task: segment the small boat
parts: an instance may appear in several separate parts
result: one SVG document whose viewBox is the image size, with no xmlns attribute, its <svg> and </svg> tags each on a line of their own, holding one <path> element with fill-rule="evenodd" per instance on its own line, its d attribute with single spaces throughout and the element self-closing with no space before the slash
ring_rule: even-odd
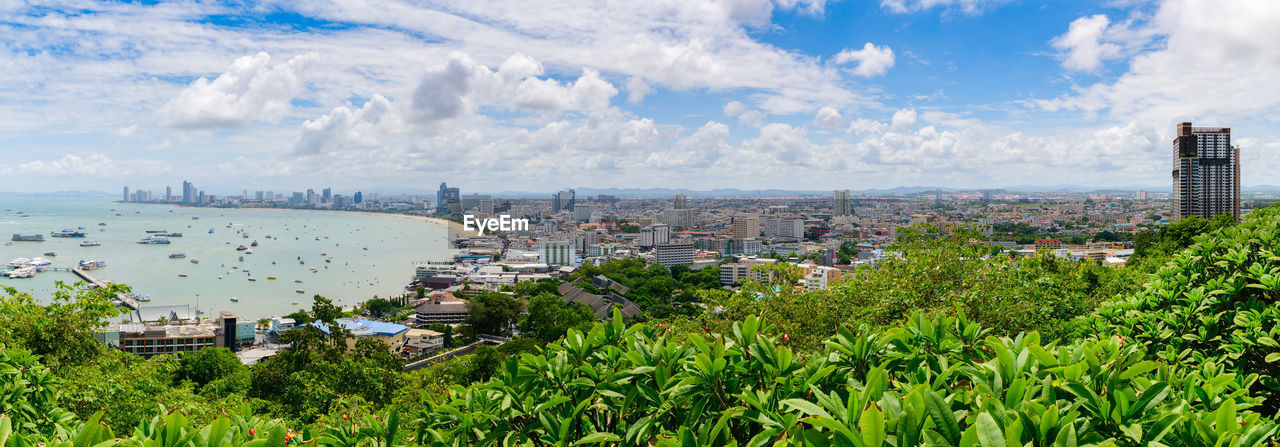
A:
<svg viewBox="0 0 1280 447">
<path fill-rule="evenodd" d="M 257 240 L 255 240 L 249 245 L 252 247 L 257 247 L 259 244 Z"/>
<path fill-rule="evenodd" d="M 48 256 L 55 257 L 57 256 L 56 252 L 46 252 L 45 251 L 44 256 Z"/>
<path fill-rule="evenodd" d="M 212 227 L 208 232 L 209 234 L 213 234 L 214 233 L 214 229 Z"/>
<path fill-rule="evenodd" d="M 246 254 L 251 254 L 253 253 L 252 249 L 250 249 L 243 252 Z"/>
<path fill-rule="evenodd" d="M 293 282 L 297 283 L 301 283 L 304 281 L 300 280 L 296 280 Z"/>
<path fill-rule="evenodd" d="M 173 253 L 169 255 L 169 258 L 174 259 L 179 259 L 184 258 L 187 256 L 183 253 Z"/>
<path fill-rule="evenodd" d="M 230 301 L 234 302 L 238 302 L 239 300 L 238 298 L 233 296 L 233 297 L 230 298 Z"/>
<path fill-rule="evenodd" d="M 168 231 L 164 230 L 146 230 L 146 233 L 153 234 L 161 233 L 165 233 Z"/>
<path fill-rule="evenodd" d="M 247 280 L 252 282 L 257 280 L 254 278 L 247 278 L 249 279 Z"/>
<path fill-rule="evenodd" d="M 185 278 L 189 276 L 186 274 L 179 274 L 178 277 Z"/>
<path fill-rule="evenodd" d="M 243 251 L 248 250 L 248 247 L 244 246 L 245 245 L 241 245 L 236 248 L 237 251 Z"/>
<path fill-rule="evenodd" d="M 99 224 L 98 222 L 98 226 L 106 226 L 108 225 L 104 222 L 100 222 Z"/>
<path fill-rule="evenodd" d="M 189 261 L 193 264 L 198 264 L 199 262 L 199 260 L 194 258 Z"/>
<path fill-rule="evenodd" d="M 305 264 L 305 262 L 300 260 L 299 263 L 300 264 Z"/>
<path fill-rule="evenodd" d="M 84 241 L 79 244 L 80 246 L 85 247 L 100 246 L 101 244 L 100 242 L 94 241 Z"/>
<path fill-rule="evenodd" d="M 275 280 L 278 278 L 273 276 L 269 276 L 265 278 L 269 280 Z"/>
<path fill-rule="evenodd" d="M 302 294 L 306 292 L 302 289 L 298 289 L 297 288 L 296 293 Z"/>
<path fill-rule="evenodd" d="M 238 270 L 238 266 L 234 266 L 233 264 L 232 269 Z"/>
<path fill-rule="evenodd" d="M 238 259 L 240 261 L 244 261 L 244 256 L 239 256 Z"/>
<path fill-rule="evenodd" d="M 299 301 L 292 301 L 291 304 L 294 305 L 298 305 L 299 303 Z"/>
<path fill-rule="evenodd" d="M 194 216 L 193 215 L 192 220 L 199 220 L 199 217 L 198 216 Z"/>
</svg>

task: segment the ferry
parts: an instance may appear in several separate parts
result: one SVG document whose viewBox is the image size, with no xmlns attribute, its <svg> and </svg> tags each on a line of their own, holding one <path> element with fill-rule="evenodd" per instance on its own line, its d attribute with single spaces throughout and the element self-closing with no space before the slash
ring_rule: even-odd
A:
<svg viewBox="0 0 1280 447">
<path fill-rule="evenodd" d="M 86 236 L 86 233 L 79 231 L 67 229 L 57 232 L 53 232 L 51 233 L 53 237 L 68 238 L 82 238 Z"/>
<path fill-rule="evenodd" d="M 85 241 L 78 244 L 83 247 L 87 247 L 100 246 L 101 244 L 100 242 L 94 241 Z"/>
<path fill-rule="evenodd" d="M 38 242 L 40 241 L 44 241 L 44 236 L 40 234 L 28 235 L 17 234 L 13 234 L 12 241 L 34 241 Z"/>
<path fill-rule="evenodd" d="M 41 257 L 37 257 L 30 260 L 30 265 L 37 266 L 41 267 L 50 265 L 53 262 Z"/>
<path fill-rule="evenodd" d="M 20 267 L 24 266 L 29 265 L 31 260 L 28 258 L 23 257 L 19 257 L 14 259 L 10 261 L 8 265 L 12 267 Z"/>
<path fill-rule="evenodd" d="M 187 256 L 183 253 L 173 253 L 169 255 L 169 258 L 174 259 L 179 259 L 184 258 Z"/>
<path fill-rule="evenodd" d="M 150 244 L 165 245 L 171 243 L 167 238 L 161 237 L 157 237 L 149 236 L 142 239 L 137 242 L 139 244 Z"/>
</svg>

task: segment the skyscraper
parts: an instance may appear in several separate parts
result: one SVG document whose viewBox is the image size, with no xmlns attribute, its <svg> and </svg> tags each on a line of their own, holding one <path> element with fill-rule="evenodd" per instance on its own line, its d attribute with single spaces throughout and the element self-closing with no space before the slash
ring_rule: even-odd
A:
<svg viewBox="0 0 1280 447">
<path fill-rule="evenodd" d="M 195 188 L 192 183 L 185 181 L 183 183 L 183 190 L 182 203 L 194 203 L 197 199 L 197 193 Z"/>
<path fill-rule="evenodd" d="M 1190 216 L 1209 218 L 1226 213 L 1238 220 L 1240 183 L 1239 149 L 1231 146 L 1231 128 L 1193 127 L 1189 121 L 1178 124 L 1173 146 L 1174 163 L 1172 172 L 1173 194 L 1173 217 L 1175 221 Z"/>
<path fill-rule="evenodd" d="M 684 194 L 677 194 L 674 201 L 674 209 L 685 209 L 689 208 L 688 203 L 688 196 Z"/>
<path fill-rule="evenodd" d="M 125 202 L 129 202 L 130 200 L 129 188 L 125 185 L 123 188 L 123 201 Z"/>
<path fill-rule="evenodd" d="M 567 211 L 573 211 L 575 203 L 575 191 L 571 189 L 555 193 L 552 198 L 552 212 Z"/>
<path fill-rule="evenodd" d="M 329 203 L 332 198 L 331 188 L 324 188 L 322 191 L 321 203 Z"/>
<path fill-rule="evenodd" d="M 358 204 L 362 203 L 363 199 L 362 192 L 358 191 L 354 192 L 353 201 L 354 204 Z"/>
<path fill-rule="evenodd" d="M 760 227 L 760 221 L 759 216 L 755 215 L 740 214 L 733 217 L 732 224 L 732 233 L 733 237 L 738 239 L 749 238 L 755 238 L 759 237 L 761 232 Z"/>
<path fill-rule="evenodd" d="M 164 201 L 168 201 L 172 200 L 172 193 L 171 186 L 166 186 L 165 190 L 165 194 Z"/>
<path fill-rule="evenodd" d="M 834 195 L 833 216 L 846 216 L 850 214 L 850 199 L 849 190 L 835 190 Z"/>
<path fill-rule="evenodd" d="M 447 187 L 446 183 L 442 182 L 437 193 L 437 207 L 436 212 L 439 214 L 447 214 L 450 212 L 449 207 L 449 203 L 460 203 L 460 192 L 459 188 L 453 188 Z"/>
</svg>

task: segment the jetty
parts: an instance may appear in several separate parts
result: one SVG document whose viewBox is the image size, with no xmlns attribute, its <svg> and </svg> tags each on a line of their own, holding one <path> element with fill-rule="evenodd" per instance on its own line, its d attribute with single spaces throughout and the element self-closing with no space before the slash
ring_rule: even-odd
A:
<svg viewBox="0 0 1280 447">
<path fill-rule="evenodd" d="M 110 283 L 96 278 L 87 271 L 77 267 L 68 269 L 81 278 L 93 288 L 101 288 L 108 287 Z M 116 292 L 116 297 L 114 303 L 132 310 L 138 310 L 141 306 L 137 300 L 128 296 L 122 292 Z"/>
</svg>

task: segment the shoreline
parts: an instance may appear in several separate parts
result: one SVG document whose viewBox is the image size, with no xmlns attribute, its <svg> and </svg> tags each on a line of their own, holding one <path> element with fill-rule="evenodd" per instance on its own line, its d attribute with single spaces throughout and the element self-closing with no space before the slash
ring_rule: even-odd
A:
<svg viewBox="0 0 1280 447">
<path fill-rule="evenodd" d="M 168 203 L 134 202 L 125 202 L 113 201 L 113 203 L 120 203 L 146 205 L 166 205 L 184 209 L 199 209 L 218 210 L 222 209 L 243 210 L 301 211 L 306 212 L 315 212 L 341 214 L 357 214 L 379 216 L 388 216 L 425 221 L 441 225 L 452 231 L 462 232 L 462 223 L 430 216 L 395 213 L 384 213 L 368 211 L 296 208 L 262 207 L 242 207 L 226 208 L 185 206 L 180 204 Z"/>
</svg>

